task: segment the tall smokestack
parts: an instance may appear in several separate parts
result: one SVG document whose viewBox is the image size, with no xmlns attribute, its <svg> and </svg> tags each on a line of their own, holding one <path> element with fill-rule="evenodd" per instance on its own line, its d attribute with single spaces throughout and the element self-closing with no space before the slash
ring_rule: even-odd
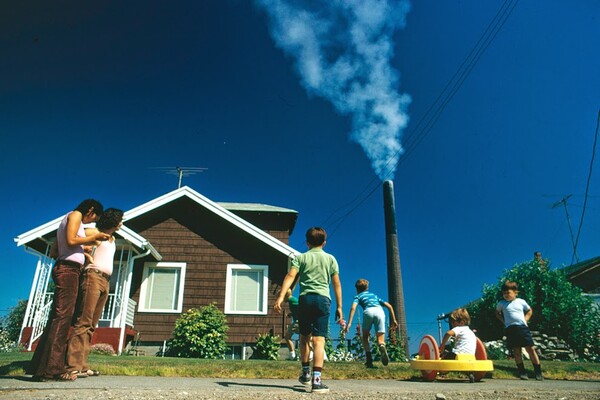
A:
<svg viewBox="0 0 600 400">
<path fill-rule="evenodd" d="M 389 301 L 395 311 L 399 326 L 399 339 L 403 345 L 407 356 L 409 356 L 408 341 L 405 312 L 401 270 L 399 251 L 397 236 L 395 207 L 393 181 L 385 180 L 383 186 L 383 193 L 386 235 L 387 270 L 388 272 L 388 291 Z"/>
</svg>

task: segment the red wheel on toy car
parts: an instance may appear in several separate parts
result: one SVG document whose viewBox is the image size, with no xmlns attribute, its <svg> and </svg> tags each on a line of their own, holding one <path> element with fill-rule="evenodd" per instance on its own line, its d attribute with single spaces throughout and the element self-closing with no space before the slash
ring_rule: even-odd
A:
<svg viewBox="0 0 600 400">
<path fill-rule="evenodd" d="M 431 335 L 427 335 L 422 338 L 419 347 L 419 352 L 418 350 L 419 359 L 430 360 L 435 360 L 439 359 L 439 352 L 437 343 L 435 339 Z M 422 375 L 424 380 L 429 381 L 434 381 L 437 375 L 437 371 L 433 370 L 429 371 L 421 370 Z"/>
<path fill-rule="evenodd" d="M 487 354 L 485 346 L 482 341 L 478 338 L 477 337 L 475 356 L 477 360 L 487 360 Z M 486 373 L 486 371 L 480 371 L 476 372 L 473 372 L 474 378 L 475 378 L 475 382 L 479 382 L 480 381 L 485 377 Z"/>
</svg>

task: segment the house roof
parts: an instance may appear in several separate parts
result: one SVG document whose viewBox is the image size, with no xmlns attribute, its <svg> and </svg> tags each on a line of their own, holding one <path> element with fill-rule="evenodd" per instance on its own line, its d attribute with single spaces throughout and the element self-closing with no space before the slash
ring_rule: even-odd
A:
<svg viewBox="0 0 600 400">
<path fill-rule="evenodd" d="M 243 203 L 216 203 L 190 188 L 184 186 L 125 212 L 123 221 L 126 222 L 173 201 L 184 197 L 188 198 L 251 235 L 266 244 L 287 256 L 300 253 L 296 250 L 235 214 L 231 211 L 268 212 L 291 214 L 298 214 L 293 210 L 268 205 Z M 44 253 L 44 246 L 48 241 L 44 237 L 56 231 L 64 216 L 63 215 L 22 234 L 13 239 L 17 246 L 26 245 Z M 151 242 L 124 225 L 115 233 L 141 249 L 149 250 L 155 259 L 159 260 L 163 258 L 150 243 Z"/>
<path fill-rule="evenodd" d="M 231 211 L 235 210 L 240 211 L 245 211 L 268 212 L 289 213 L 293 213 L 297 214 L 297 211 L 285 208 L 274 206 L 262 204 L 252 203 L 243 203 L 221 202 L 216 203 L 220 205 L 224 208 Z"/>
<path fill-rule="evenodd" d="M 25 245 L 36 239 L 44 236 L 56 230 L 62 220 L 66 214 L 33 229 L 15 237 L 14 240 L 17 246 Z"/>
<path fill-rule="evenodd" d="M 567 267 L 563 268 L 563 271 L 569 276 L 578 275 L 595 267 L 600 266 L 600 256 L 586 260 L 580 262 Z"/>
<path fill-rule="evenodd" d="M 562 269 L 565 273 L 570 282 L 581 288 L 585 293 L 596 292 L 600 289 L 600 256 L 582 261 L 578 263 Z"/>
<path fill-rule="evenodd" d="M 159 261 L 162 260 L 162 256 L 158 252 L 152 245 L 150 242 L 143 237 L 127 227 L 122 225 L 120 229 L 114 233 L 119 235 L 134 245 L 138 247 L 146 250 L 150 252 L 155 259 Z"/>
<path fill-rule="evenodd" d="M 40 247 L 39 243 L 34 243 L 45 236 L 55 232 L 66 214 L 18 236 L 14 240 L 17 246 L 25 245 L 31 247 L 40 252 L 44 253 L 43 246 Z M 157 251 L 149 242 L 149 241 L 123 224 L 120 229 L 114 233 L 121 237 L 140 249 L 145 250 L 149 250 L 153 257 L 157 260 L 161 260 L 162 256 Z"/>
<path fill-rule="evenodd" d="M 124 222 L 135 218 L 181 198 L 186 197 L 226 221 L 232 224 L 250 235 L 283 254 L 287 256 L 299 254 L 299 252 L 261 229 L 235 214 L 231 211 L 261 211 L 285 213 L 297 213 L 296 211 L 277 207 L 259 204 L 235 203 L 218 203 L 214 202 L 187 186 L 182 187 L 125 212 L 124 217 Z"/>
</svg>

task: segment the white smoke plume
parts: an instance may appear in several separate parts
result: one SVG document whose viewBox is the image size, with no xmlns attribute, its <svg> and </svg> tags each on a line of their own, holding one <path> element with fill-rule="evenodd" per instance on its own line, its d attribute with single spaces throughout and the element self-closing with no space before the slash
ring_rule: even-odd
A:
<svg viewBox="0 0 600 400">
<path fill-rule="evenodd" d="M 397 93 L 399 74 L 389 65 L 393 54 L 393 32 L 405 25 L 405 17 L 411 6 L 407 0 L 256 0 L 256 2 L 269 16 L 271 34 L 277 46 L 293 58 L 303 85 L 309 93 L 328 99 L 341 114 L 350 115 L 352 119 L 351 139 L 360 144 L 371 162 L 374 171 L 380 179 L 392 179 L 399 158 L 403 151 L 400 141 L 402 132 L 408 123 L 407 108 L 411 101 L 410 95 Z"/>
</svg>

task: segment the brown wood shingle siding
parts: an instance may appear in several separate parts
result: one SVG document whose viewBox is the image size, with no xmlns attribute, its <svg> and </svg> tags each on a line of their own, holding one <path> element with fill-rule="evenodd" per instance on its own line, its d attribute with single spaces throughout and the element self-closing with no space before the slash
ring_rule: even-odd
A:
<svg viewBox="0 0 600 400">
<path fill-rule="evenodd" d="M 183 306 L 184 311 L 213 303 L 224 312 L 225 287 L 227 264 L 265 264 L 269 266 L 268 315 L 226 315 L 229 327 L 228 336 L 228 343 L 254 343 L 258 335 L 271 331 L 282 337 L 284 317 L 273 312 L 273 304 L 284 276 L 287 270 L 287 257 L 261 242 L 238 231 L 233 227 L 215 229 L 214 224 L 190 223 L 181 224 L 181 218 L 154 219 L 155 225 L 151 224 L 138 232 L 150 241 L 162 256 L 164 262 L 186 262 L 186 271 Z M 136 312 L 134 320 L 135 329 L 140 333 L 140 340 L 146 342 L 161 342 L 170 338 L 176 321 L 180 314 Z M 140 287 L 144 263 L 142 259 L 135 264 L 132 288 L 132 298 L 139 303 Z M 266 231 L 286 244 L 288 240 L 288 231 Z M 206 239 L 209 235 L 218 245 Z M 236 253 L 235 257 L 229 253 Z"/>
</svg>

